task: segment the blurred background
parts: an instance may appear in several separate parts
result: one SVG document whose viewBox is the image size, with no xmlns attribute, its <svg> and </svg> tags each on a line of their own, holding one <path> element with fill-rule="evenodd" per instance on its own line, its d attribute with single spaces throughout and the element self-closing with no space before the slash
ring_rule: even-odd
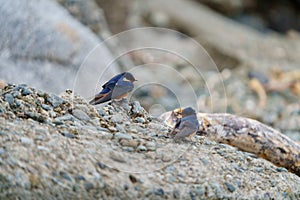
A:
<svg viewBox="0 0 300 200">
<path fill-rule="evenodd" d="M 226 112 L 256 119 L 281 131 L 296 140 L 300 140 L 300 15 L 300 0 L 268 0 L 264 1 L 252 0 L 114 0 L 107 1 L 103 0 L 16 0 L 12 1 L 0 0 L 1 37 L 0 42 L 0 88 L 9 83 L 25 83 L 39 89 L 59 94 L 69 87 L 88 99 L 101 88 L 101 84 L 117 73 L 130 70 L 139 80 L 130 100 L 139 100 L 144 107 L 154 115 L 182 106 L 191 105 L 201 112 Z"/>
</svg>

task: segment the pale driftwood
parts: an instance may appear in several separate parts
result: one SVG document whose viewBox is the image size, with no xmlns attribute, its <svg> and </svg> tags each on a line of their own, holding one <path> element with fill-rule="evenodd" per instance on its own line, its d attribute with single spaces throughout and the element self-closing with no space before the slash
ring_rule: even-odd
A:
<svg viewBox="0 0 300 200">
<path fill-rule="evenodd" d="M 229 19 L 194 1 L 178 0 L 141 0 L 136 2 L 140 4 L 135 13 L 141 16 L 148 16 L 154 13 L 164 13 L 168 18 L 170 23 L 170 27 L 178 27 L 178 30 L 184 30 L 195 38 L 205 48 L 215 61 L 218 67 L 233 67 L 239 65 L 243 65 L 250 66 L 260 71 L 265 70 L 273 66 L 280 66 L 282 69 L 297 68 L 300 62 L 300 58 L 297 53 L 300 48 L 299 34 L 295 33 L 295 37 L 287 37 L 274 33 L 262 33 L 242 24 Z"/>
<path fill-rule="evenodd" d="M 253 153 L 260 157 L 265 159 L 279 166 L 285 167 L 290 171 L 300 176 L 300 146 L 295 142 L 280 132 L 257 121 L 251 119 L 229 114 L 214 114 L 198 113 L 197 115 L 200 126 L 199 133 L 215 141 L 228 144 L 247 152 Z M 173 112 L 167 112 L 160 117 L 169 125 L 173 126 L 176 119 L 179 115 Z"/>
</svg>

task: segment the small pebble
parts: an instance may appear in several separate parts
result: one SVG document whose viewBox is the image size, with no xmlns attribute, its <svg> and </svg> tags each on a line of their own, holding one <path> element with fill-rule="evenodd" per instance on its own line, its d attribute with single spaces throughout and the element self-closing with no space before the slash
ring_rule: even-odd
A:
<svg viewBox="0 0 300 200">
<path fill-rule="evenodd" d="M 126 184 L 124 184 L 124 187 L 123 187 L 125 191 L 129 189 L 129 186 Z"/>
<path fill-rule="evenodd" d="M 121 150 L 128 152 L 134 152 L 134 148 L 132 147 L 125 146 L 121 148 L 123 149 Z"/>
<path fill-rule="evenodd" d="M 55 108 L 59 106 L 63 103 L 65 102 L 65 100 L 54 94 L 49 94 L 46 98 L 47 101 Z"/>
<path fill-rule="evenodd" d="M 133 115 L 141 115 L 144 111 L 144 110 L 138 101 L 135 101 L 131 103 L 132 109 L 131 110 Z"/>
<path fill-rule="evenodd" d="M 74 178 L 76 181 L 85 181 L 85 180 L 84 176 L 80 175 L 75 175 Z"/>
<path fill-rule="evenodd" d="M 122 115 L 118 113 L 119 114 L 112 115 L 110 121 L 114 123 L 122 123 L 124 120 Z"/>
<path fill-rule="evenodd" d="M 22 104 L 23 101 L 18 99 L 15 101 L 17 107 L 18 107 L 22 106 L 23 102 Z"/>
<path fill-rule="evenodd" d="M 111 133 L 106 131 L 102 131 L 98 133 L 101 135 L 101 138 L 106 139 L 111 139 L 115 136 Z"/>
<path fill-rule="evenodd" d="M 201 185 L 197 185 L 194 189 L 195 194 L 200 197 L 205 193 L 205 188 Z"/>
<path fill-rule="evenodd" d="M 80 120 L 87 121 L 91 120 L 90 119 L 90 117 L 83 111 L 78 109 L 74 109 L 72 112 L 75 117 Z"/>
<path fill-rule="evenodd" d="M 107 112 L 102 109 L 103 108 L 98 108 L 97 111 L 100 116 L 107 116 Z"/>
<path fill-rule="evenodd" d="M 38 146 L 37 149 L 43 151 L 49 152 L 52 151 L 48 148 L 44 146 Z"/>
<path fill-rule="evenodd" d="M 151 151 L 155 151 L 156 149 L 156 143 L 154 142 L 147 142 L 146 144 L 146 148 Z"/>
<path fill-rule="evenodd" d="M 115 152 L 111 151 L 110 154 L 110 158 L 115 161 L 122 163 L 126 163 L 126 161 L 122 154 Z"/>
<path fill-rule="evenodd" d="M 32 91 L 26 87 L 25 87 L 21 90 L 21 94 L 24 96 L 26 96 L 32 94 Z"/>
<path fill-rule="evenodd" d="M 4 80 L 0 80 L 0 89 L 5 89 L 3 88 L 7 85 Z"/>
<path fill-rule="evenodd" d="M 159 188 L 159 189 L 154 190 L 154 194 L 160 196 L 165 196 L 165 190 L 164 192 L 163 188 Z"/>
<path fill-rule="evenodd" d="M 261 167 L 256 167 L 255 171 L 259 173 L 261 173 L 263 170 L 263 168 Z"/>
<path fill-rule="evenodd" d="M 277 167 L 276 170 L 278 172 L 287 172 L 289 171 L 285 168 L 281 167 Z"/>
<path fill-rule="evenodd" d="M 22 137 L 21 139 L 21 143 L 26 145 L 30 145 L 33 144 L 33 140 L 29 138 L 25 137 Z"/>
<path fill-rule="evenodd" d="M 14 102 L 14 98 L 11 94 L 7 93 L 9 94 L 5 94 L 4 97 L 4 101 L 5 101 L 9 103 L 11 106 Z"/>
<path fill-rule="evenodd" d="M 176 188 L 173 192 L 173 195 L 174 199 L 180 199 L 180 191 L 177 189 Z"/>
<path fill-rule="evenodd" d="M 192 200 L 196 200 L 196 195 L 191 191 L 190 190 L 189 195 L 191 199 Z"/>
<path fill-rule="evenodd" d="M 113 126 L 109 126 L 108 129 L 109 131 L 113 132 L 117 132 L 118 130 Z"/>
<path fill-rule="evenodd" d="M 234 192 L 235 190 L 235 186 L 232 184 L 228 182 L 225 182 L 225 184 L 227 188 L 230 192 Z"/>
<path fill-rule="evenodd" d="M 86 181 L 84 184 L 84 188 L 88 191 L 91 191 L 89 190 L 93 189 L 93 184 L 90 182 Z"/>
<path fill-rule="evenodd" d="M 114 134 L 114 138 L 117 139 L 122 139 L 131 140 L 132 138 L 132 136 L 124 133 L 123 133 L 118 132 Z"/>
<path fill-rule="evenodd" d="M 136 140 L 130 140 L 124 139 L 120 141 L 120 144 L 123 146 L 131 147 L 136 148 L 138 146 L 139 142 Z"/>
<path fill-rule="evenodd" d="M 2 148 L 0 148 L 0 155 L 4 154 L 5 150 Z"/>
<path fill-rule="evenodd" d="M 147 148 L 145 146 L 141 145 L 137 147 L 137 151 L 139 152 L 143 152 L 147 151 Z"/>
<path fill-rule="evenodd" d="M 60 171 L 59 174 L 60 176 L 69 181 L 71 181 L 71 179 L 69 175 L 65 172 L 64 171 Z"/>
<path fill-rule="evenodd" d="M 116 129 L 121 132 L 126 132 L 124 126 L 120 124 L 116 124 Z"/>
<path fill-rule="evenodd" d="M 101 169 L 104 169 L 108 167 L 103 163 L 99 161 L 96 163 Z"/>
<path fill-rule="evenodd" d="M 70 133 L 62 132 L 61 135 L 63 136 L 71 139 L 75 139 L 77 137 L 75 135 Z"/>
<path fill-rule="evenodd" d="M 68 114 L 58 117 L 55 118 L 55 121 L 73 121 L 71 122 L 75 121 L 75 120 L 74 116 L 70 114 Z"/>
<path fill-rule="evenodd" d="M 41 106 L 44 110 L 48 111 L 52 109 L 51 108 L 49 105 L 45 104 L 41 104 Z"/>
<path fill-rule="evenodd" d="M 135 117 L 135 121 L 139 123 L 145 123 L 147 121 L 145 119 L 141 117 L 137 117 L 136 119 Z"/>
<path fill-rule="evenodd" d="M 131 128 L 130 127 L 129 132 L 133 133 L 137 133 L 138 132 L 137 129 L 133 128 Z"/>
</svg>

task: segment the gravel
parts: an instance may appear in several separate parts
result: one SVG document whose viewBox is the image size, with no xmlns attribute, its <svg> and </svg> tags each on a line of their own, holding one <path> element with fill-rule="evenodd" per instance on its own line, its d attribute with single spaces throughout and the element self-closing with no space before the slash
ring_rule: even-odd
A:
<svg viewBox="0 0 300 200">
<path fill-rule="evenodd" d="M 222 198 L 233 199 L 245 198 L 250 199 L 281 198 L 300 198 L 300 178 L 283 168 L 278 167 L 267 161 L 227 145 L 220 144 L 198 136 L 189 141 L 174 142 L 171 138 L 163 137 L 170 131 L 169 127 L 152 117 L 136 102 L 130 103 L 122 102 L 106 104 L 101 109 L 91 106 L 81 97 L 75 95 L 69 90 L 58 96 L 45 93 L 23 85 L 18 86 L 9 85 L 0 92 L 0 140 L 0 179 L 1 199 L 13 198 L 66 199 L 138 199 L 218 199 Z M 17 107 L 17 101 L 22 103 Z M 25 90 L 30 92 L 21 93 Z"/>
</svg>

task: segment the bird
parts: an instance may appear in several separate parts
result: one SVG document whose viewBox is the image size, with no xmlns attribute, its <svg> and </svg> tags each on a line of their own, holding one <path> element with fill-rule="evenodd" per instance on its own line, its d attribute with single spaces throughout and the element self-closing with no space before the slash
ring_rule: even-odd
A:
<svg viewBox="0 0 300 200">
<path fill-rule="evenodd" d="M 199 123 L 197 117 L 196 112 L 193 108 L 189 107 L 188 107 L 184 109 L 183 108 L 181 115 L 182 116 L 177 122 L 175 125 L 174 129 L 172 130 L 171 134 L 175 140 L 184 138 L 190 136 L 194 135 L 199 129 Z"/>
<path fill-rule="evenodd" d="M 131 73 L 127 72 L 123 72 L 115 76 L 108 81 L 103 85 L 102 86 L 102 90 L 97 94 L 95 96 L 89 103 L 92 105 L 95 105 L 103 103 L 112 100 L 118 100 L 126 97 L 132 91 L 134 87 L 133 82 L 137 81 Z"/>
</svg>

